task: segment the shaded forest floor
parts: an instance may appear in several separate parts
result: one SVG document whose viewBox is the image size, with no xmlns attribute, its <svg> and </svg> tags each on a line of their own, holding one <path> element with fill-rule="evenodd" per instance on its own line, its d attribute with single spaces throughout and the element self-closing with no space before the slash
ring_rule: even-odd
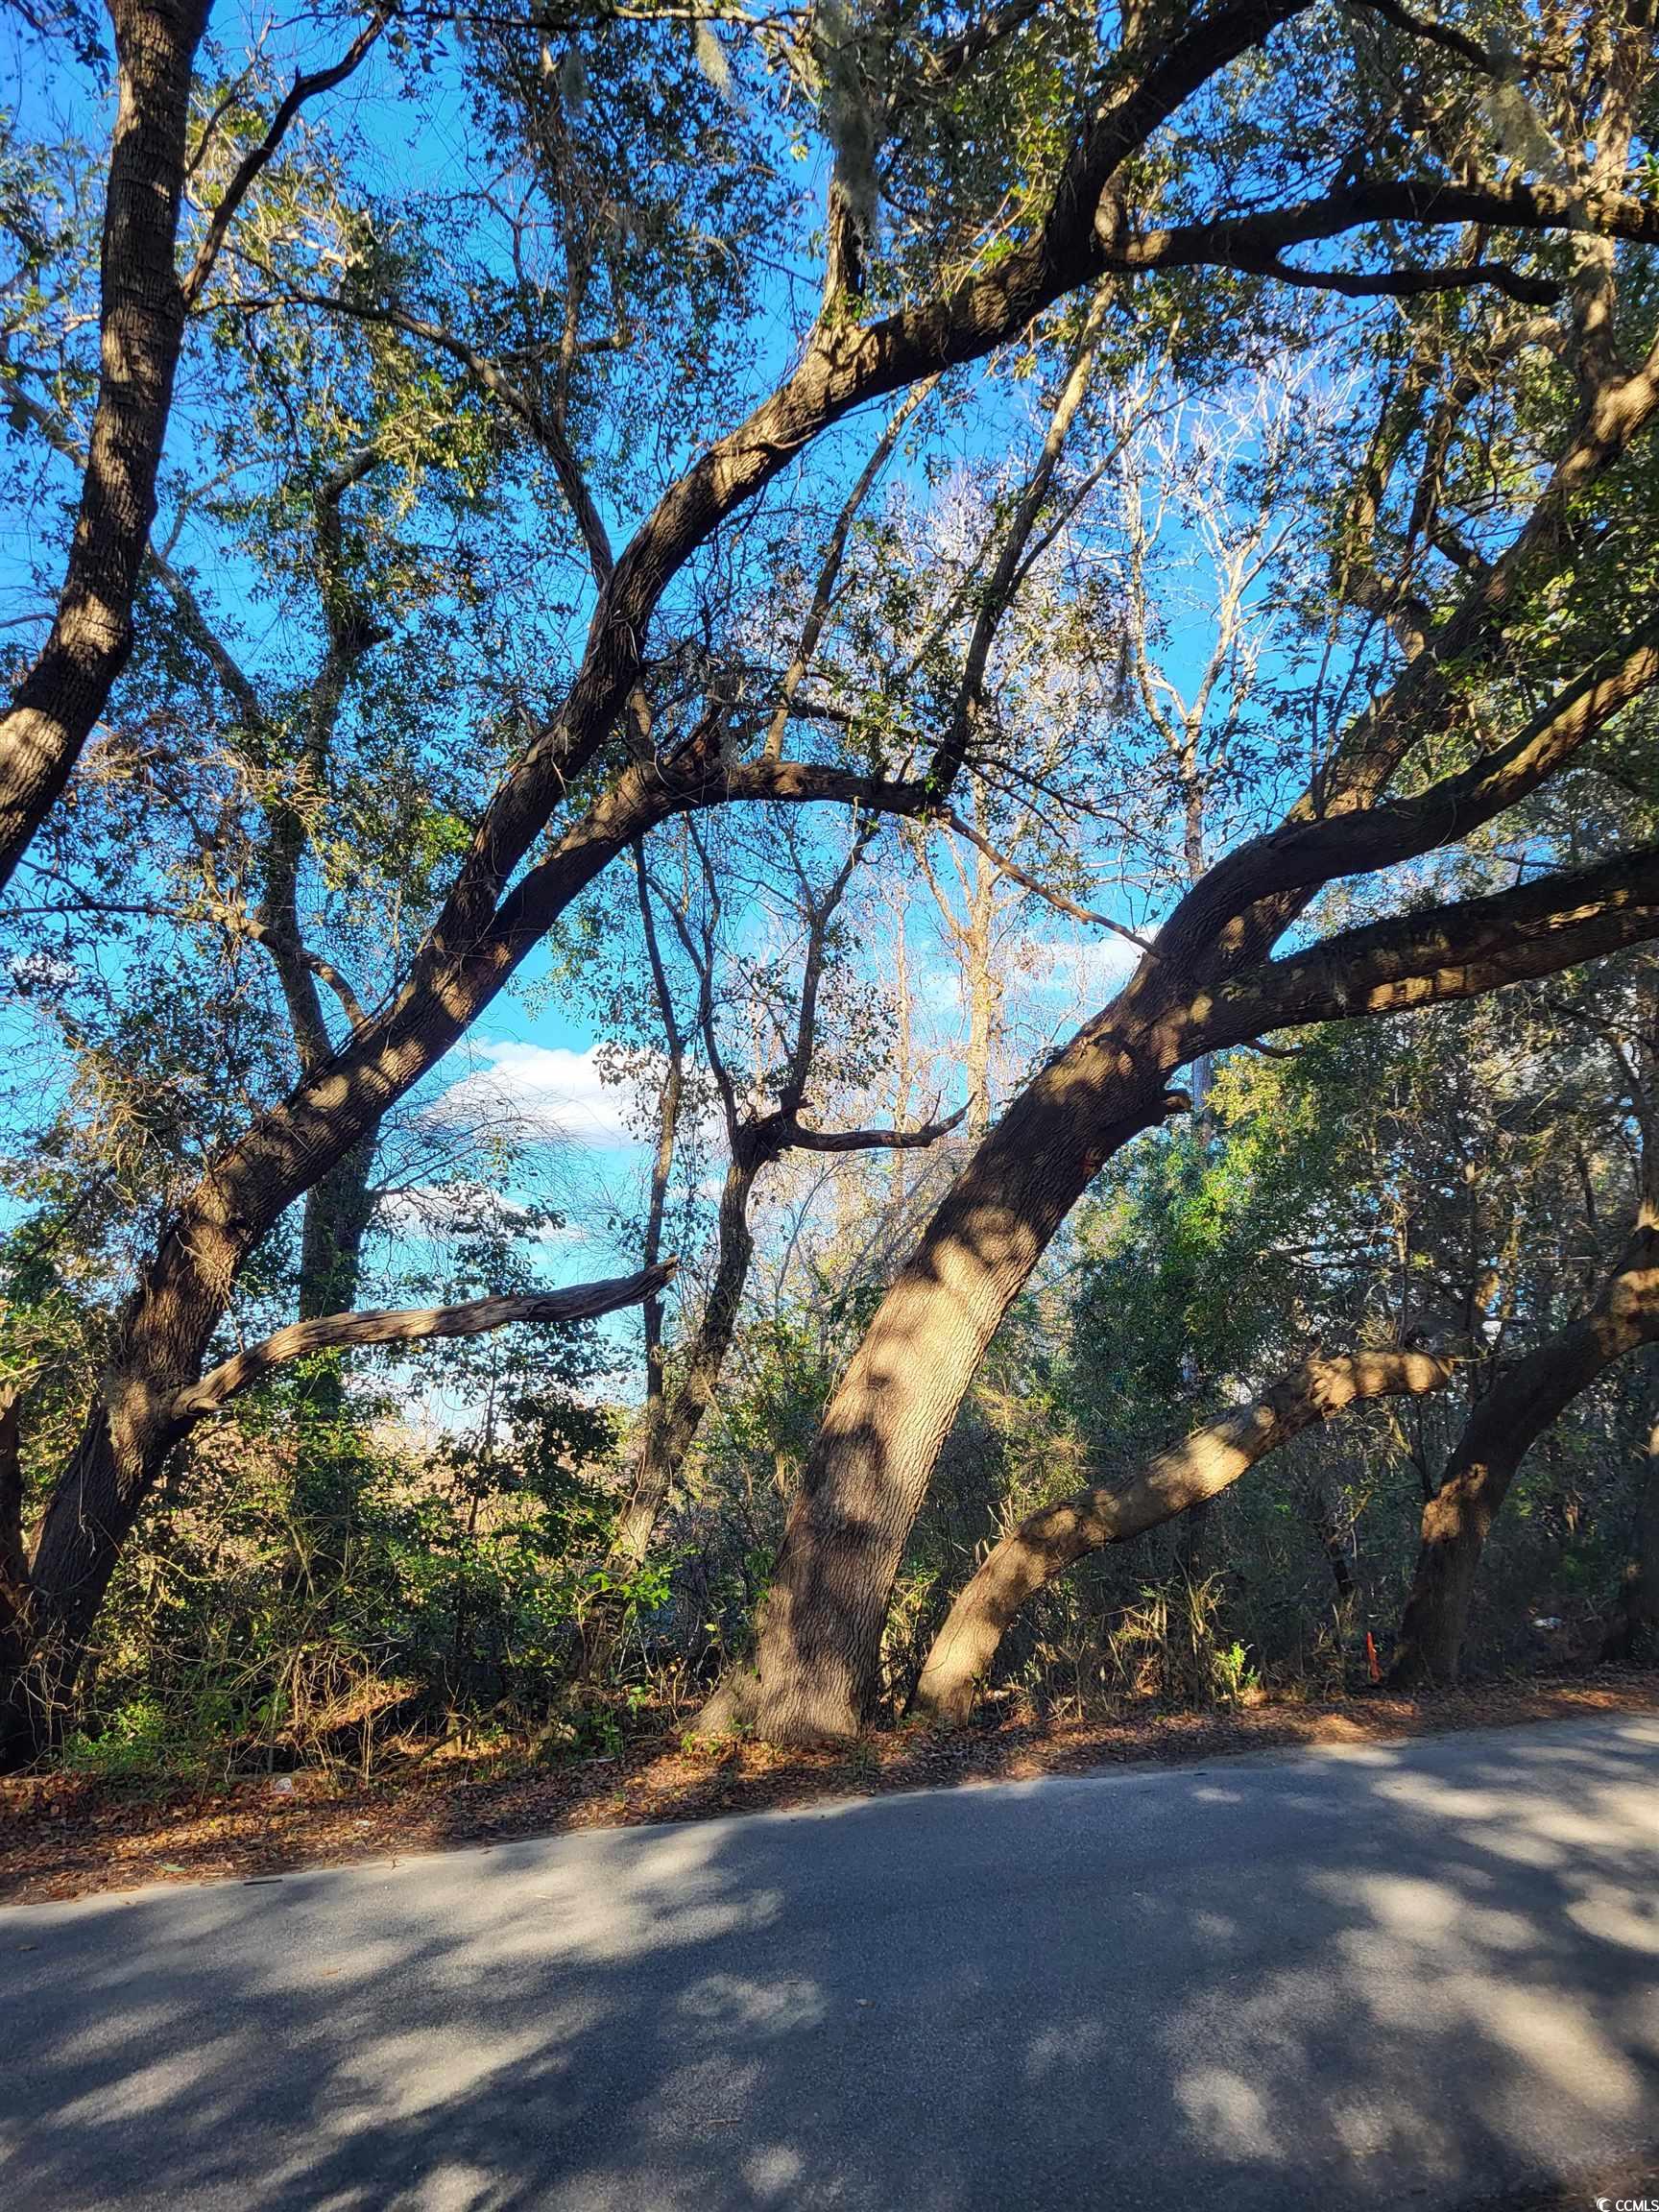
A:
<svg viewBox="0 0 1659 2212">
<path fill-rule="evenodd" d="M 1057 1721 L 1014 1705 L 959 1733 L 900 1726 L 848 1748 L 785 1752 L 739 1740 L 715 1743 L 655 1734 L 612 1757 L 537 1761 L 524 1746 L 453 1747 L 383 1755 L 367 1784 L 348 1767 L 190 1786 L 101 1781 L 57 1773 L 0 1778 L 0 1903 L 38 1902 L 163 1881 L 267 1878 L 305 1867 L 387 1859 L 584 1828 L 695 1819 L 920 1788 L 1018 1780 L 1145 1761 L 1178 1762 L 1264 1747 L 1383 1742 L 1443 1730 L 1659 1708 L 1659 1671 L 1487 1684 L 1411 1697 L 1371 1693 L 1331 1703 L 1271 1699 L 1207 1713 L 1127 1707 L 1108 1718 Z"/>
</svg>

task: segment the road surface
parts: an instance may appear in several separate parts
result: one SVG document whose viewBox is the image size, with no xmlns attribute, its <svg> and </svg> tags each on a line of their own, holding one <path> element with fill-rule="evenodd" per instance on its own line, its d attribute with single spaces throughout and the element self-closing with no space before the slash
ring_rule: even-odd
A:
<svg viewBox="0 0 1659 2212">
<path fill-rule="evenodd" d="M 380 1865 L 0 1911 L 0 2204 L 25 2212 L 104 2207 L 473 2212 L 837 2207 L 847 2212 L 1037 2212 L 1042 2207 L 1315 2212 L 1493 2203 L 1542 2176 L 1637 2175 L 1659 2132 L 1659 1719 L 1625 1718 L 908 1796 L 695 1825 L 577 1835 Z"/>
</svg>

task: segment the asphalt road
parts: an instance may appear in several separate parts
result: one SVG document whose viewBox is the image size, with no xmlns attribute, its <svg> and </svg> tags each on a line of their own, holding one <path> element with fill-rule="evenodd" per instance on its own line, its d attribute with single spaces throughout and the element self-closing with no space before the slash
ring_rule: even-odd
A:
<svg viewBox="0 0 1659 2212">
<path fill-rule="evenodd" d="M 373 1866 L 0 1911 L 0 2203 L 14 2212 L 108 2206 L 418 2212 L 834 2206 L 852 2212 L 1356 2208 L 1493 2202 L 1546 2175 L 1635 2174 L 1659 2132 L 1659 1719 L 1621 1719 L 876 1800 L 838 1809 L 553 1839 Z"/>
</svg>

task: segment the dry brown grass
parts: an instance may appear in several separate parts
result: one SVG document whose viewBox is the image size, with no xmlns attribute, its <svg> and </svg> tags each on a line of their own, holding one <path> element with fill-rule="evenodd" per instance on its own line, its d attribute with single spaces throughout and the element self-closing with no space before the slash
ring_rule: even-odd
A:
<svg viewBox="0 0 1659 2212">
<path fill-rule="evenodd" d="M 1413 1697 L 1373 1694 L 1337 1702 L 1305 1703 L 1269 1699 L 1203 1714 L 1129 1708 L 1106 1719 L 1054 1721 L 1009 1704 L 957 1734 L 904 1726 L 874 1735 L 849 1750 L 780 1751 L 745 1741 L 708 1744 L 655 1736 L 612 1758 L 538 1763 L 522 1745 L 393 1758 L 367 1787 L 339 1772 L 299 1772 L 282 1791 L 266 1779 L 149 1794 L 105 1783 L 52 1774 L 0 1780 L 0 1901 L 40 1901 L 167 1881 L 266 1877 L 303 1867 L 393 1858 L 579 1828 L 690 1820 L 924 1787 L 977 1785 L 1142 1761 L 1183 1761 L 1271 1746 L 1382 1742 L 1451 1729 L 1659 1708 L 1659 1671 L 1620 1671 L 1575 1679 L 1492 1684 Z"/>
</svg>

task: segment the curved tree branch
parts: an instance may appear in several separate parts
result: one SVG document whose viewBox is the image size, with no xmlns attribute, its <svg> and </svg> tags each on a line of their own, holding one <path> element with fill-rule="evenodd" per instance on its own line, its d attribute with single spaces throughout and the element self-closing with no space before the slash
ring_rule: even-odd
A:
<svg viewBox="0 0 1659 2212">
<path fill-rule="evenodd" d="M 878 1127 L 834 1131 L 810 1130 L 796 1123 L 789 1124 L 788 1147 L 825 1153 L 844 1153 L 867 1150 L 896 1150 L 926 1148 L 959 1125 L 968 1112 L 965 1106 L 950 1116 L 910 1129 Z"/>
<path fill-rule="evenodd" d="M 671 1260 L 625 1277 L 593 1282 L 552 1292 L 491 1296 L 445 1308 L 365 1310 L 340 1313 L 289 1325 L 208 1371 L 199 1382 L 176 1394 L 168 1409 L 171 1420 L 183 1425 L 213 1412 L 281 1364 L 330 1350 L 476 1335 L 515 1323 L 560 1324 L 598 1316 L 646 1301 L 668 1283 L 677 1263 Z"/>
<path fill-rule="evenodd" d="M 1182 947 L 1213 939 L 1230 924 L 1262 903 L 1278 914 L 1301 909 L 1313 893 L 1338 878 L 1372 873 L 1449 845 L 1483 826 L 1537 790 L 1617 714 L 1659 681 L 1659 630 L 1651 622 L 1561 689 L 1508 742 L 1409 798 L 1310 815 L 1298 807 L 1277 828 L 1235 849 L 1214 866 L 1187 898 L 1156 945 L 1164 958 L 1178 958 Z"/>
<path fill-rule="evenodd" d="M 1102 253 L 1102 267 L 1131 275 L 1174 267 L 1225 266 L 1343 290 L 1350 284 L 1342 272 L 1286 271 L 1277 259 L 1289 247 L 1331 240 L 1383 222 L 1439 228 L 1456 225 L 1534 233 L 1574 230 L 1650 245 L 1659 242 L 1659 205 L 1607 186 L 1583 191 L 1545 182 L 1468 186 L 1430 177 L 1367 180 L 1312 200 L 1238 216 L 1216 216 L 1113 238 Z M 1458 281 L 1495 283 L 1528 303 L 1548 303 L 1560 296 L 1560 288 L 1499 265 L 1473 262 L 1462 269 Z M 1354 283 L 1406 294 L 1441 289 L 1450 271 L 1408 264 L 1403 269 L 1352 277 Z"/>
<path fill-rule="evenodd" d="M 1195 1012 L 1209 1049 L 1250 1042 L 1265 1032 L 1315 1022 L 1400 1012 L 1552 974 L 1586 961 L 1659 936 L 1659 849 L 1647 849 L 1575 871 L 1556 871 L 1511 890 L 1412 912 L 1338 934 L 1306 951 L 1267 963 L 1201 1000 Z"/>
<path fill-rule="evenodd" d="M 234 216 L 251 188 L 277 152 L 293 121 L 307 101 L 341 84 L 353 74 L 391 20 L 392 8 L 379 6 L 337 63 L 312 73 L 299 73 L 276 111 L 263 138 L 243 157 L 209 218 L 204 235 L 180 288 L 186 311 L 195 305 L 208 278 Z"/>
<path fill-rule="evenodd" d="M 1257 1462 L 1308 1429 L 1324 1423 L 1358 1401 L 1385 1395 L 1423 1394 L 1446 1387 L 1455 1366 L 1449 1357 L 1422 1352 L 1365 1352 L 1332 1358 L 1316 1354 L 1247 1406 L 1153 1457 L 1140 1473 L 1118 1483 L 1093 1486 L 1032 1515 L 998 1543 L 956 1599 L 927 1655 L 916 1695 L 916 1707 L 932 1719 L 964 1721 L 1008 1626 L 1025 1601 L 1088 1553 L 1130 1539 L 1221 1493 Z"/>
</svg>

